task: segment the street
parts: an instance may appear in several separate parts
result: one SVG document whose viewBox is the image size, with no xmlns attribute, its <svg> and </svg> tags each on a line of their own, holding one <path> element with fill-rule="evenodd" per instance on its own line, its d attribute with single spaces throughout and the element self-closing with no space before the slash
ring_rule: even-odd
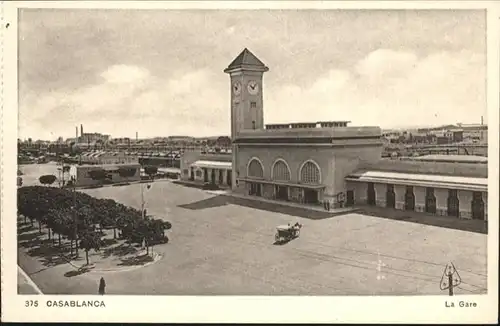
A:
<svg viewBox="0 0 500 326">
<path fill-rule="evenodd" d="M 170 221 L 173 226 L 168 232 L 170 243 L 156 246 L 152 250 L 162 256 L 160 260 L 144 267 L 121 271 L 105 272 L 94 271 L 69 277 L 64 275 L 74 268 L 64 263 L 48 267 L 20 250 L 19 263 L 45 294 L 96 294 L 99 279 L 102 275 L 106 280 L 108 294 L 214 295 L 393 295 L 446 294 L 439 287 L 444 266 L 451 261 L 456 265 L 463 283 L 455 290 L 455 294 L 486 293 L 486 235 L 370 216 L 354 213 L 316 220 L 258 209 L 232 198 L 210 194 L 198 189 L 180 186 L 167 181 L 158 181 L 145 195 L 148 214 Z M 85 192 L 99 198 L 111 198 L 131 207 L 140 208 L 140 184 L 92 189 Z M 282 245 L 274 245 L 275 226 L 295 222 L 304 224 L 300 237 Z"/>
</svg>

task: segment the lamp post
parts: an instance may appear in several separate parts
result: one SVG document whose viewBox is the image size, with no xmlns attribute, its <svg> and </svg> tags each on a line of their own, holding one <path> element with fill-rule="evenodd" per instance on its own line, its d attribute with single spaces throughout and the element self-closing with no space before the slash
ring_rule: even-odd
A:
<svg viewBox="0 0 500 326">
<path fill-rule="evenodd" d="M 76 205 L 76 177 L 74 176 L 70 176 L 71 184 L 72 182 L 73 203 L 73 217 L 74 231 L 75 245 L 75 249 L 76 257 L 78 257 L 78 231 L 77 224 Z"/>
<path fill-rule="evenodd" d="M 140 183 L 141 195 L 141 212 L 142 218 L 144 221 L 146 216 L 145 211 L 145 205 L 144 192 L 143 185 L 144 184 Z M 142 240 L 142 248 L 143 250 L 146 245 L 146 242 L 145 244 L 146 239 L 144 237 Z"/>
<path fill-rule="evenodd" d="M 140 186 L 141 190 L 141 210 L 142 218 L 145 219 L 145 203 L 144 192 L 143 185 L 141 182 Z"/>
</svg>

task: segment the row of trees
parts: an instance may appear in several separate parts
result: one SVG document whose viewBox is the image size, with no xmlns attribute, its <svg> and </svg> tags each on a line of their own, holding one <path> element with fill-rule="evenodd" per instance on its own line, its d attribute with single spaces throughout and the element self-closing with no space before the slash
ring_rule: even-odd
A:
<svg viewBox="0 0 500 326">
<path fill-rule="evenodd" d="M 136 169 L 129 167 L 117 167 L 116 170 L 106 170 L 102 168 L 97 168 L 92 170 L 88 172 L 89 177 L 93 180 L 100 181 L 103 183 L 109 182 L 110 184 L 112 178 L 109 172 L 115 172 L 119 174 L 119 176 L 127 180 L 129 178 L 133 177 L 136 173 Z M 54 175 L 43 175 L 39 177 L 39 182 L 43 185 L 52 185 L 58 178 Z M 158 172 L 158 167 L 154 166 L 146 166 L 144 169 L 145 173 L 153 180 Z M 63 166 L 60 170 L 60 174 L 62 171 L 62 175 L 69 172 L 69 166 Z M 72 186 L 72 182 L 68 182 L 63 185 Z"/>
<path fill-rule="evenodd" d="M 102 243 L 103 229 L 113 229 L 113 237 L 117 239 L 117 230 L 121 232 L 118 236 L 132 243 L 144 243 L 149 255 L 149 247 L 157 243 L 168 242 L 165 231 L 171 228 L 171 223 L 149 217 L 143 219 L 140 211 L 117 202 L 111 199 L 99 199 L 83 193 L 70 191 L 63 188 L 35 186 L 18 188 L 18 213 L 24 217 L 26 223 L 30 222 L 33 227 L 35 220 L 38 224 L 40 234 L 44 225 L 48 229 L 48 238 L 54 240 L 57 233 L 60 246 L 62 236 L 70 240 L 70 250 L 73 255 L 73 246 L 77 256 L 79 248 L 85 250 L 87 262 L 89 264 L 88 254 L 90 250 L 100 250 Z"/>
</svg>

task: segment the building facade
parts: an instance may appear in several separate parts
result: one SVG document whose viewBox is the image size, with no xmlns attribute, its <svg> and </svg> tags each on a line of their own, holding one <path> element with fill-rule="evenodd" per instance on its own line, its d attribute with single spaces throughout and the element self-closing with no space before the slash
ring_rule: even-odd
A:
<svg viewBox="0 0 500 326">
<path fill-rule="evenodd" d="M 231 188 L 232 182 L 232 156 L 227 154 L 213 154 L 201 153 L 201 151 L 185 151 L 182 156 L 180 161 L 181 175 L 181 180 L 201 184 L 211 183 L 221 188 Z"/>
<path fill-rule="evenodd" d="M 231 155 L 210 155 L 186 151 L 181 158 L 181 179 L 199 184 L 210 183 L 229 188 L 235 193 L 275 200 L 296 202 L 306 205 L 322 205 L 328 202 L 331 207 L 358 206 L 374 206 L 470 219 L 487 220 L 487 165 L 470 162 L 438 162 L 382 160 L 383 149 L 382 132 L 379 127 L 350 127 L 348 121 L 296 122 L 264 125 L 263 115 L 263 76 L 269 69 L 246 48 L 224 71 L 230 78 L 231 144 Z M 458 142 L 463 137 L 461 132 L 442 136 L 448 141 L 449 137 Z"/>
<path fill-rule="evenodd" d="M 70 177 L 74 178 L 76 187 L 94 186 L 105 184 L 112 184 L 128 182 L 141 181 L 141 166 L 138 164 L 104 164 L 102 165 L 71 165 L 69 173 Z M 104 170 L 106 174 L 106 179 L 97 179 L 92 177 L 92 171 L 96 171 L 99 170 Z M 128 170 L 123 173 L 122 170 Z"/>
<path fill-rule="evenodd" d="M 408 211 L 424 212 L 430 214 L 444 216 L 450 216 L 467 219 L 487 220 L 487 178 L 448 176 L 434 176 L 412 173 L 397 173 L 378 171 L 363 171 L 352 174 L 347 177 L 347 206 L 361 205 L 376 206 Z"/>
<path fill-rule="evenodd" d="M 299 122 L 268 125 L 264 125 L 263 76 L 269 69 L 253 54 L 245 48 L 242 53 L 223 71 L 230 76 L 231 137 L 232 141 L 232 191 L 239 193 L 310 204 L 319 204 L 324 201 L 334 200 L 345 187 L 345 176 L 355 170 L 359 163 L 379 160 L 382 150 L 381 129 L 377 127 L 347 127 L 348 121 Z"/>
</svg>

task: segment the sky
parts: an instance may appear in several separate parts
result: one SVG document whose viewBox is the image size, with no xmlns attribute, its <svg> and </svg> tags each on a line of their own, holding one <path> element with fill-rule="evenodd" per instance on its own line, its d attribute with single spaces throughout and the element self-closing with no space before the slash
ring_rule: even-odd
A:
<svg viewBox="0 0 500 326">
<path fill-rule="evenodd" d="M 486 118 L 486 11 L 460 10 L 289 10 L 285 11 L 255 10 L 242 11 L 228 10 L 102 10 L 74 9 L 22 9 L 19 16 L 19 138 L 48 139 L 75 137 L 75 127 L 83 124 L 85 132 L 99 132 L 118 137 L 134 137 L 137 131 L 140 138 L 185 135 L 198 137 L 230 134 L 230 77 L 222 71 L 246 47 L 270 68 L 264 76 L 264 123 L 337 120 L 348 120 L 353 125 L 380 126 L 384 129 L 457 123 L 479 123 L 482 115 Z"/>
</svg>

